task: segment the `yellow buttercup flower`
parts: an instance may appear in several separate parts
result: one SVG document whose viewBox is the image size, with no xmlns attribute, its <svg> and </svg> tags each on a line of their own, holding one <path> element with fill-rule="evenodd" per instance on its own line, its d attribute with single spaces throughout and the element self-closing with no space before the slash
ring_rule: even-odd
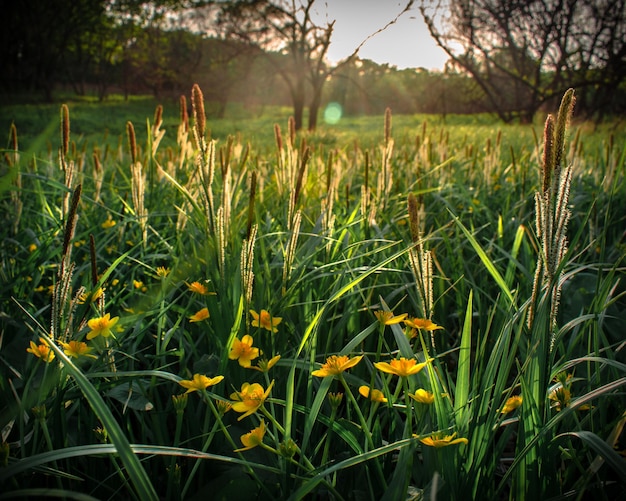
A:
<svg viewBox="0 0 626 501">
<path fill-rule="evenodd" d="M 427 361 L 418 364 L 415 359 L 406 359 L 404 356 L 399 359 L 394 359 L 389 362 L 380 362 L 374 363 L 375 367 L 383 372 L 398 375 L 396 376 L 405 377 L 419 373 L 425 366 L 434 359 L 428 359 Z"/>
<path fill-rule="evenodd" d="M 171 271 L 170 269 L 162 266 L 156 268 L 156 273 L 158 277 L 163 278 L 167 277 Z"/>
<path fill-rule="evenodd" d="M 383 392 L 377 389 L 370 388 L 369 386 L 363 385 L 359 387 L 359 392 L 363 397 L 368 399 L 374 402 L 384 403 L 388 402 L 387 398 L 384 396 Z"/>
<path fill-rule="evenodd" d="M 67 343 L 60 341 L 59 342 L 63 348 L 64 353 L 69 356 L 75 358 L 79 358 L 82 356 L 86 356 L 92 358 L 98 358 L 95 356 L 89 353 L 94 349 L 87 346 L 86 342 L 81 342 L 72 340 Z"/>
<path fill-rule="evenodd" d="M 48 363 L 52 361 L 55 357 L 54 353 L 51 349 L 46 340 L 42 337 L 39 338 L 40 344 L 38 345 L 31 341 L 30 342 L 30 347 L 26 351 L 34 355 L 39 358 Z"/>
<path fill-rule="evenodd" d="M 208 292 L 208 288 L 203 284 L 197 281 L 195 281 L 190 284 L 187 284 L 189 291 L 202 295 L 206 295 L 210 292 Z"/>
<path fill-rule="evenodd" d="M 551 407 L 555 408 L 558 413 L 565 408 L 569 406 L 571 399 L 571 392 L 568 388 L 564 387 L 559 387 L 550 392 L 549 397 L 551 401 Z"/>
<path fill-rule="evenodd" d="M 262 444 L 262 443 L 266 430 L 265 422 L 262 420 L 259 426 L 255 428 L 248 433 L 241 436 L 240 439 L 244 447 L 239 449 L 234 450 L 234 452 L 240 452 L 248 450 Z"/>
<path fill-rule="evenodd" d="M 504 414 L 509 413 L 521 406 L 522 402 L 522 395 L 515 395 L 507 399 L 505 403 L 500 412 Z"/>
<path fill-rule="evenodd" d="M 254 413 L 263 405 L 269 394 L 274 384 L 273 380 L 265 392 L 263 388 L 259 383 L 248 384 L 250 383 L 244 383 L 241 388 L 241 391 L 232 393 L 229 397 L 234 401 L 231 408 L 236 412 L 244 413 L 238 419 L 238 421 Z"/>
<path fill-rule="evenodd" d="M 407 317 L 406 313 L 396 316 L 390 311 L 379 310 L 374 312 L 377 319 L 381 325 L 390 325 L 397 324 L 403 321 Z"/>
<path fill-rule="evenodd" d="M 410 318 L 410 317 L 406 319 L 405 318 L 404 322 L 406 326 L 418 329 L 427 331 L 431 331 L 443 329 L 444 328 L 440 326 L 428 319 L 418 318 Z"/>
<path fill-rule="evenodd" d="M 431 405 L 434 401 L 434 394 L 422 388 L 416 390 L 414 394 L 409 393 L 409 396 L 420 403 Z"/>
<path fill-rule="evenodd" d="M 220 375 L 209 379 L 206 375 L 196 374 L 195 373 L 192 380 L 182 380 L 178 382 L 181 386 L 188 389 L 185 393 L 204 390 L 209 387 L 217 384 L 223 380 L 225 377 Z"/>
<path fill-rule="evenodd" d="M 244 335 L 242 339 L 235 338 L 231 347 L 229 355 L 229 359 L 233 360 L 237 360 L 242 367 L 251 367 L 251 361 L 259 356 L 259 348 L 252 348 L 253 338 L 249 335 Z"/>
<path fill-rule="evenodd" d="M 250 313 L 253 318 L 251 325 L 254 327 L 260 327 L 274 333 L 278 332 L 277 325 L 282 321 L 282 317 L 272 317 L 270 313 L 266 310 L 262 309 L 260 313 L 258 313 L 254 310 L 250 310 Z"/>
<path fill-rule="evenodd" d="M 110 318 L 110 314 L 108 313 L 101 317 L 97 317 L 89 320 L 88 325 L 91 330 L 86 336 L 88 340 L 93 339 L 98 336 L 109 337 L 112 333 L 112 328 L 116 325 L 119 320 L 119 317 Z"/>
<path fill-rule="evenodd" d="M 430 437 L 420 439 L 420 442 L 428 446 L 439 448 L 443 447 L 457 444 L 461 443 L 465 444 L 469 443 L 467 438 L 455 438 L 456 434 L 455 432 L 454 434 L 445 436 L 441 434 L 436 434 Z"/>
<path fill-rule="evenodd" d="M 364 356 L 358 356 L 353 358 L 343 355 L 333 355 L 328 358 L 321 368 L 312 372 L 312 376 L 320 377 L 335 376 L 341 374 L 346 370 L 353 367 L 359 363 Z"/>
<path fill-rule="evenodd" d="M 207 319 L 210 317 L 209 313 L 208 308 L 205 307 L 189 317 L 190 322 L 199 322 Z"/>
<path fill-rule="evenodd" d="M 253 366 L 247 367 L 255 370 L 265 373 L 269 371 L 278 361 L 281 357 L 280 355 L 276 355 L 269 360 L 265 359 L 260 360 L 257 362 L 257 366 Z"/>
<path fill-rule="evenodd" d="M 101 224 L 101 227 L 104 229 L 108 229 L 114 227 L 116 224 L 116 222 L 112 219 L 110 215 L 109 216 L 106 221 Z"/>
</svg>

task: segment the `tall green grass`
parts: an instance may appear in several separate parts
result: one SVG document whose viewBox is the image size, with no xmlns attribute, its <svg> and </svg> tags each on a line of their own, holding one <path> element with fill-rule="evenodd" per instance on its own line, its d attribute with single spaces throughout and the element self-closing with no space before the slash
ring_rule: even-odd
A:
<svg viewBox="0 0 626 501">
<path fill-rule="evenodd" d="M 374 132 L 366 120 L 312 134 L 292 132 L 290 123 L 266 122 L 265 140 L 243 134 L 220 137 L 205 116 L 201 89 L 193 88 L 190 119 L 167 107 L 137 121 L 123 121 L 117 149 L 75 135 L 82 118 L 62 107 L 60 140 L 48 150 L 36 141 L 24 147 L 17 120 L 2 159 L 3 238 L 0 253 L 1 324 L 0 369 L 2 448 L 0 482 L 4 495 L 153 499 L 214 498 L 417 499 L 615 497 L 624 494 L 625 359 L 622 326 L 626 316 L 624 289 L 624 132 L 590 131 L 587 124 L 569 124 L 567 106 L 555 116 L 556 130 L 493 126 L 387 115 Z M 556 196 L 545 205 L 568 219 L 562 249 L 546 273 L 546 218 L 537 218 L 534 197 Z M 67 355 L 69 341 L 84 342 L 90 353 L 77 357 Z M 240 408 L 248 390 L 260 388 L 245 417 Z M 206 376 L 206 384 L 185 395 L 196 374 Z M 571 181 L 562 176 L 571 165 Z"/>
</svg>

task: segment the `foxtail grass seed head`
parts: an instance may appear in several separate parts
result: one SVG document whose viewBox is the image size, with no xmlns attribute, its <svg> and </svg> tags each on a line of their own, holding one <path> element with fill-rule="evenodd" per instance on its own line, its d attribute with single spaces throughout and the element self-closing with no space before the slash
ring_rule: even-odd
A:
<svg viewBox="0 0 626 501">
<path fill-rule="evenodd" d="M 194 84 L 192 88 L 192 107 L 195 130 L 198 142 L 202 141 L 205 137 L 206 123 L 206 119 L 203 94 L 198 84 Z"/>
<path fill-rule="evenodd" d="M 288 120 L 288 124 L 289 138 L 291 148 L 295 147 L 296 133 L 296 129 L 295 118 L 291 115 Z"/>
<path fill-rule="evenodd" d="M 182 125 L 184 133 L 188 131 L 189 119 L 186 96 L 181 94 L 179 104 L 180 102 L 180 125 Z"/>
<path fill-rule="evenodd" d="M 550 189 L 554 163 L 553 139 L 554 133 L 554 119 L 552 115 L 548 115 L 544 127 L 544 147 L 542 159 L 542 192 L 545 193 Z"/>
<path fill-rule="evenodd" d="M 252 226 L 254 219 L 256 191 L 257 181 L 257 170 L 252 171 L 250 178 L 250 185 L 249 198 L 247 218 L 246 235 L 246 239 L 250 240 L 250 234 Z"/>
<path fill-rule="evenodd" d="M 153 123 L 154 132 L 158 130 L 162 124 L 162 122 L 163 106 L 159 104 L 156 108 Z"/>
<path fill-rule="evenodd" d="M 62 147 L 61 151 L 64 159 L 67 155 L 69 150 L 70 134 L 70 125 L 69 110 L 66 104 L 61 105 L 61 125 Z"/>
<path fill-rule="evenodd" d="M 384 122 L 384 143 L 386 147 L 391 139 L 392 117 L 391 110 L 388 106 L 385 111 Z"/>
<path fill-rule="evenodd" d="M 274 124 L 274 132 L 277 148 L 280 154 L 281 151 L 282 152 L 284 146 L 283 144 L 283 140 L 281 130 L 279 124 L 275 123 L 277 124 Z"/>
<path fill-rule="evenodd" d="M 134 165 L 137 161 L 137 146 L 135 132 L 132 122 L 127 121 L 126 125 L 129 148 L 129 150 L 131 157 L 131 161 Z"/>
<path fill-rule="evenodd" d="M 565 150 L 565 146 L 566 132 L 569 126 L 573 112 L 575 101 L 574 89 L 570 88 L 565 93 L 562 99 L 556 121 L 555 133 L 554 156 L 554 170 L 558 173 L 562 167 L 562 160 Z"/>
<path fill-rule="evenodd" d="M 408 212 L 410 231 L 413 243 L 417 243 L 420 239 L 420 230 L 419 211 L 418 202 L 416 196 L 411 192 L 408 197 Z"/>
</svg>

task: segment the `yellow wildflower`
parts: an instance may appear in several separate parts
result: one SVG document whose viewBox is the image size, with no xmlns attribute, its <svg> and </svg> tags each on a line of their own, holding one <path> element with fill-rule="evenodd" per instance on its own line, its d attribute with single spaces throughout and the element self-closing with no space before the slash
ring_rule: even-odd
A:
<svg viewBox="0 0 626 501">
<path fill-rule="evenodd" d="M 422 330 L 428 331 L 432 331 L 442 329 L 444 328 L 440 326 L 428 319 L 418 318 L 412 318 L 408 317 L 410 318 L 405 319 L 404 322 L 406 326 Z"/>
<path fill-rule="evenodd" d="M 253 366 L 247 367 L 261 372 L 266 373 L 276 364 L 281 357 L 280 355 L 276 355 L 269 360 L 265 359 L 260 360 L 257 362 L 257 366 Z"/>
<path fill-rule="evenodd" d="M 431 405 L 434 401 L 434 394 L 422 388 L 416 390 L 414 394 L 409 393 L 409 396 L 415 400 L 420 403 Z"/>
<path fill-rule="evenodd" d="M 399 359 L 394 359 L 389 362 L 380 362 L 374 363 L 375 367 L 383 372 L 397 375 L 398 376 L 405 377 L 419 373 L 425 366 L 434 359 L 429 359 L 419 365 L 415 359 L 406 359 L 404 356 Z"/>
<path fill-rule="evenodd" d="M 196 313 L 189 317 L 190 322 L 199 322 L 208 319 L 210 315 L 209 314 L 208 308 L 205 307 L 198 311 Z"/>
<path fill-rule="evenodd" d="M 381 325 L 390 325 L 397 324 L 403 321 L 407 317 L 406 313 L 396 316 L 390 311 L 379 310 L 374 312 L 377 319 Z"/>
<path fill-rule="evenodd" d="M 163 267 L 161 266 L 156 268 L 156 273 L 158 277 L 163 278 L 167 277 L 171 271 L 169 268 Z"/>
<path fill-rule="evenodd" d="M 551 407 L 555 408 L 557 412 L 559 412 L 568 406 L 571 400 L 571 393 L 569 389 L 564 387 L 559 387 L 550 392 L 549 397 L 551 401 Z"/>
<path fill-rule="evenodd" d="M 42 337 L 39 338 L 40 344 L 38 345 L 31 341 L 30 342 L 30 347 L 26 351 L 34 355 L 39 358 L 48 363 L 52 361 L 55 357 L 54 352 L 50 348 L 46 340 Z"/>
<path fill-rule="evenodd" d="M 232 405 L 231 403 L 224 400 L 219 399 L 217 400 L 216 401 L 216 406 L 218 411 L 220 415 L 224 415 L 224 414 L 232 409 Z"/>
<path fill-rule="evenodd" d="M 229 359 L 233 360 L 237 360 L 242 367 L 251 367 L 251 361 L 259 356 L 259 348 L 252 348 L 253 338 L 249 335 L 244 335 L 242 339 L 235 338 L 230 349 Z"/>
<path fill-rule="evenodd" d="M 59 342 L 63 348 L 65 354 L 71 357 L 75 358 L 79 358 L 82 356 L 86 356 L 92 358 L 97 358 L 97 357 L 89 353 L 94 349 L 87 346 L 86 342 L 75 341 L 73 340 L 67 343 L 60 341 Z"/>
<path fill-rule="evenodd" d="M 238 419 L 238 421 L 254 413 L 263 405 L 269 394 L 274 384 L 273 380 L 265 392 L 263 388 L 259 383 L 248 384 L 247 382 L 242 384 L 241 391 L 232 393 L 230 397 L 233 401 L 232 408 L 235 412 L 244 413 Z"/>
<path fill-rule="evenodd" d="M 109 337 L 112 333 L 112 329 L 116 324 L 119 320 L 119 317 L 110 318 L 110 314 L 108 313 L 101 317 L 97 317 L 89 320 L 88 325 L 91 330 L 86 336 L 88 340 L 94 339 L 96 337 L 101 335 L 104 337 Z"/>
<path fill-rule="evenodd" d="M 328 358 L 321 368 L 312 372 L 312 376 L 320 377 L 335 376 L 341 374 L 346 370 L 353 367 L 359 363 L 363 356 L 358 356 L 351 359 L 347 356 L 343 355 L 333 355 Z"/>
<path fill-rule="evenodd" d="M 504 414 L 510 413 L 519 407 L 522 403 L 522 395 L 516 395 L 508 398 L 505 403 L 500 412 Z"/>
<path fill-rule="evenodd" d="M 209 378 L 204 375 L 198 374 L 194 374 L 193 379 L 191 380 L 182 380 L 177 382 L 182 386 L 187 389 L 186 393 L 203 390 L 209 387 L 217 384 L 223 380 L 225 377 L 220 375 L 212 378 Z"/>
<path fill-rule="evenodd" d="M 37 245 L 35 243 L 31 243 L 28 247 L 29 252 L 33 252 L 37 249 Z"/>
<path fill-rule="evenodd" d="M 420 439 L 420 442 L 428 446 L 439 448 L 460 443 L 468 444 L 468 438 L 453 438 L 456 436 L 456 432 L 455 434 L 443 436 L 442 434 L 436 434 L 430 437 Z"/>
<path fill-rule="evenodd" d="M 104 229 L 108 229 L 114 227 L 116 224 L 116 222 L 112 219 L 110 215 L 109 216 L 106 221 L 101 224 L 101 227 Z"/>
<path fill-rule="evenodd" d="M 241 436 L 240 439 L 244 447 L 236 450 L 233 452 L 242 452 L 253 448 L 259 445 L 261 445 L 266 431 L 266 427 L 264 421 L 262 420 L 259 426 L 255 428 L 248 433 Z"/>
<path fill-rule="evenodd" d="M 363 385 L 359 387 L 359 393 L 365 398 L 367 398 L 374 402 L 384 403 L 388 402 L 387 398 L 384 396 L 383 392 L 377 389 L 370 388 L 369 386 Z"/>
<path fill-rule="evenodd" d="M 144 285 L 142 281 L 138 280 L 133 280 L 133 285 L 135 289 L 141 289 Z"/>
<path fill-rule="evenodd" d="M 190 284 L 187 284 L 189 291 L 202 295 L 208 295 L 209 293 L 208 288 L 203 284 L 197 281 L 195 281 Z"/>
<path fill-rule="evenodd" d="M 282 317 L 272 317 L 270 313 L 266 310 L 262 309 L 260 313 L 258 313 L 254 310 L 250 310 L 250 313 L 253 318 L 251 325 L 254 327 L 261 327 L 269 331 L 274 333 L 278 332 L 277 325 L 282 321 Z"/>
</svg>

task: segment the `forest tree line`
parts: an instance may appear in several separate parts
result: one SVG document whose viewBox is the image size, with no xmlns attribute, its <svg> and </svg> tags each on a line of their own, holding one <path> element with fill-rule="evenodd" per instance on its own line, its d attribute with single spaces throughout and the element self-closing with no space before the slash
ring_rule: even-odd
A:
<svg viewBox="0 0 626 501">
<path fill-rule="evenodd" d="M 50 101 L 58 89 L 105 99 L 114 92 L 129 95 L 150 93 L 159 98 L 176 98 L 198 83 L 204 92 L 209 114 L 222 117 L 229 103 L 236 102 L 253 109 L 268 105 L 293 106 L 301 121 L 305 105 L 316 115 L 325 102 L 338 102 L 348 114 L 381 113 L 388 106 L 396 113 L 495 113 L 505 120 L 529 120 L 538 109 L 555 106 L 563 87 L 577 86 L 577 113 L 594 119 L 626 112 L 626 48 L 623 35 L 626 25 L 623 0 L 584 0 L 576 3 L 594 7 L 596 38 L 603 46 L 560 41 L 562 48 L 547 44 L 544 52 L 531 46 L 539 39 L 552 40 L 554 32 L 539 33 L 537 28 L 528 38 L 529 25 L 504 26 L 501 38 L 516 41 L 488 47 L 499 37 L 492 29 L 488 37 L 479 37 L 487 30 L 488 18 L 504 15 L 502 9 L 490 11 L 494 5 L 512 5 L 504 0 L 450 1 L 447 32 L 436 22 L 438 13 L 423 2 L 420 10 L 435 39 L 445 49 L 450 40 L 461 46 L 465 37 L 465 50 L 451 56 L 443 71 L 429 71 L 423 68 L 404 69 L 359 58 L 357 53 L 333 66 L 324 58 L 332 37 L 333 21 L 317 22 L 311 14 L 316 0 L 246 0 L 242 1 L 162 0 L 148 2 L 137 0 L 32 0 L 28 2 L 10 2 L 6 8 L 10 29 L 2 31 L 0 89 L 4 101 L 27 95 Z M 527 13 L 534 20 L 542 7 L 561 37 L 582 39 L 582 28 L 571 29 L 586 11 L 572 10 L 569 25 L 558 25 L 557 13 L 548 11 L 555 2 L 547 0 L 521 3 L 535 7 Z M 508 9 L 506 23 L 517 21 L 526 14 Z M 409 0 L 400 15 L 418 7 Z"/>
</svg>

